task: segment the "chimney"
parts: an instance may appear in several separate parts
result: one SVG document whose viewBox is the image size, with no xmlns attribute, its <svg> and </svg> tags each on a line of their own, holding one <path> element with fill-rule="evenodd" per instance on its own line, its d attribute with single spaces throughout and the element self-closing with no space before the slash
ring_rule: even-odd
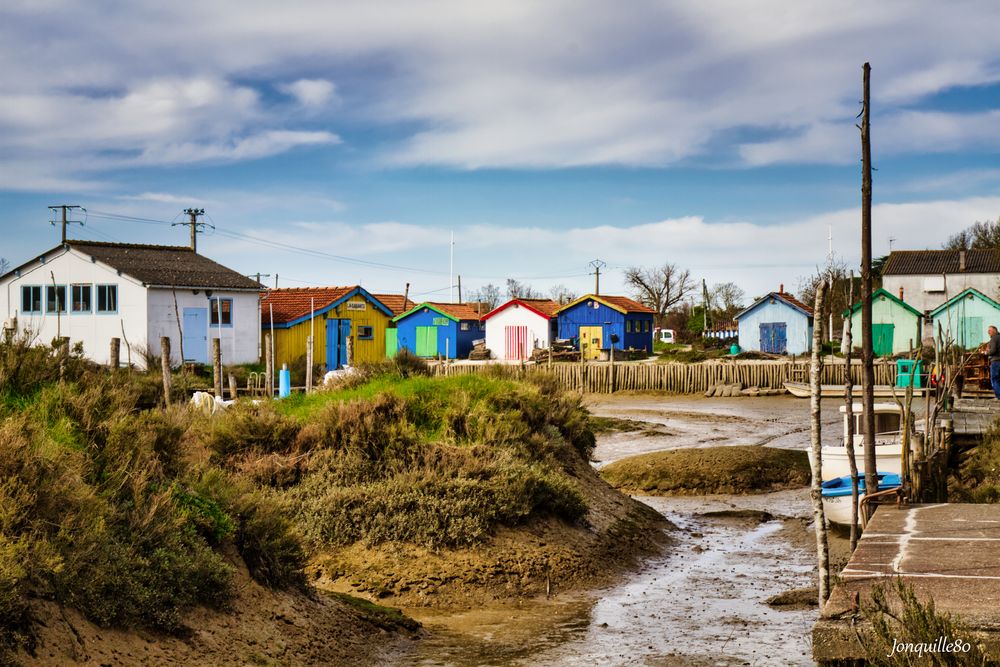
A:
<svg viewBox="0 0 1000 667">
<path fill-rule="evenodd" d="M 900 285 L 899 292 L 899 297 L 900 301 L 904 301 L 904 288 Z"/>
<path fill-rule="evenodd" d="M 784 294 L 784 286 L 782 282 L 779 286 L 779 294 Z"/>
<path fill-rule="evenodd" d="M 963 249 L 959 251 L 959 272 L 965 272 L 966 268 L 966 250 Z"/>
</svg>

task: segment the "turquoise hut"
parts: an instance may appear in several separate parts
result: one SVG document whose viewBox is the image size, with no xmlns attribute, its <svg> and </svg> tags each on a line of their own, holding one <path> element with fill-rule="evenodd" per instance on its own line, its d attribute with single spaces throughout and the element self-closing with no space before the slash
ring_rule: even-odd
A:
<svg viewBox="0 0 1000 667">
<path fill-rule="evenodd" d="M 921 326 L 922 316 L 920 312 L 886 289 L 881 288 L 872 293 L 872 335 L 874 353 L 876 357 L 890 356 L 907 352 L 921 344 Z M 861 302 L 842 314 L 846 317 L 850 316 L 853 340 L 856 346 L 860 345 L 862 328 L 861 317 Z"/>
<path fill-rule="evenodd" d="M 939 328 L 959 346 L 966 349 L 974 349 L 988 340 L 986 329 L 992 325 L 1000 327 L 1000 304 L 973 288 L 968 288 L 943 304 L 930 313 L 935 337 Z"/>
</svg>

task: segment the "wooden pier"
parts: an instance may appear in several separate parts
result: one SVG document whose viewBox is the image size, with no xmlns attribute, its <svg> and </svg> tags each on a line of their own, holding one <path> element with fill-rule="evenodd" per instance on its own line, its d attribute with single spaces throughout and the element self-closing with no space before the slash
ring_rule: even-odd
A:
<svg viewBox="0 0 1000 667">
<path fill-rule="evenodd" d="M 936 610 L 958 616 L 960 628 L 984 644 L 990 660 L 1000 659 L 1000 540 L 1000 504 L 935 504 L 904 507 L 884 506 L 879 508 L 863 533 L 859 544 L 813 629 L 813 656 L 818 664 L 842 664 L 867 657 L 860 640 L 869 630 L 858 615 L 858 601 L 868 599 L 875 583 L 891 584 L 895 577 L 902 577 L 922 602 L 933 598 Z"/>
</svg>

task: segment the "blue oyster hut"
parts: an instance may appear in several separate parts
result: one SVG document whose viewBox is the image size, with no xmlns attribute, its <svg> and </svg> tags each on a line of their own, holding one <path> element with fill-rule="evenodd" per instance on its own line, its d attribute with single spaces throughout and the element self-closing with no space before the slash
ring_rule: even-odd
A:
<svg viewBox="0 0 1000 667">
<path fill-rule="evenodd" d="M 417 356 L 427 358 L 465 359 L 473 349 L 473 342 L 484 337 L 484 333 L 479 304 L 441 303 L 424 302 L 414 307 L 393 319 L 396 324 L 396 339 L 397 349 L 406 349 Z"/>
<path fill-rule="evenodd" d="M 735 316 L 739 331 L 739 344 L 742 349 L 777 354 L 804 354 L 811 350 L 813 323 L 813 310 L 784 291 L 781 284 L 779 291 L 770 293 L 758 299 L 750 306 Z"/>
<path fill-rule="evenodd" d="M 559 338 L 575 340 L 585 359 L 599 359 L 607 350 L 643 350 L 651 354 L 653 350 L 653 329 L 655 311 L 627 297 L 598 295 L 584 295 L 556 310 Z"/>
</svg>

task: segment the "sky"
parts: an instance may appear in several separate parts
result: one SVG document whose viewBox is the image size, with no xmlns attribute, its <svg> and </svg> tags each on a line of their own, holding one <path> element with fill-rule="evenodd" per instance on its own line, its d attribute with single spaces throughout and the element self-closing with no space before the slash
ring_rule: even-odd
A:
<svg viewBox="0 0 1000 667">
<path fill-rule="evenodd" d="M 750 298 L 784 286 L 791 291 L 828 260 L 830 236 L 835 256 L 853 267 L 859 265 L 860 139 L 857 127 L 864 61 L 871 63 L 875 254 L 895 249 L 936 248 L 964 226 L 1000 217 L 1000 8 L 995 2 L 872 2 L 494 0 L 143 1 L 5 0 L 0 6 L 0 255 L 15 265 L 60 242 L 48 205 L 79 204 L 70 238 L 186 245 L 183 208 L 206 209 L 198 251 L 232 268 L 284 287 L 359 283 L 374 292 L 410 292 L 418 300 L 449 300 L 453 291 L 449 241 L 454 236 L 454 274 L 462 276 L 463 297 L 484 284 L 514 278 L 544 292 L 558 283 L 580 294 L 593 289 L 590 261 L 602 260 L 601 292 L 625 294 L 624 269 L 673 263 L 708 283 L 737 282 Z"/>
</svg>

